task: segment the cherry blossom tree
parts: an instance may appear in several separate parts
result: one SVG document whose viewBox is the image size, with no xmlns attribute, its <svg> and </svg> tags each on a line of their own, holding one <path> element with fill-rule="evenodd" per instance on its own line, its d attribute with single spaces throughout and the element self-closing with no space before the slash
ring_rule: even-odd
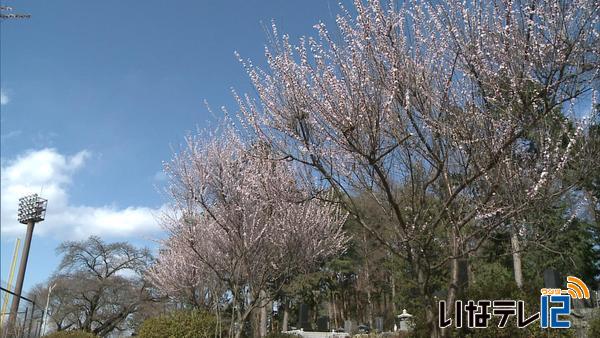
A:
<svg viewBox="0 0 600 338">
<path fill-rule="evenodd" d="M 348 211 L 388 249 L 406 260 L 412 268 L 419 297 L 426 299 L 426 316 L 433 336 L 438 336 L 432 280 L 439 273 L 449 274 L 447 301 L 452 304 L 458 288 L 459 261 L 480 247 L 491 233 L 558 197 L 565 189 L 558 184 L 570 162 L 578 158 L 575 149 L 584 126 L 572 117 L 588 113 L 574 110 L 575 105 L 595 100 L 599 77 L 600 34 L 599 29 L 599 7 L 595 0 L 525 0 L 405 2 L 397 9 L 392 1 L 386 6 L 375 0 L 365 2 L 356 0 L 353 10 L 344 10 L 337 18 L 337 35 L 331 34 L 323 24 L 316 25 L 318 38 L 301 38 L 296 46 L 273 26 L 272 45 L 266 49 L 267 70 L 241 59 L 257 92 L 257 97 L 237 96 L 242 119 L 259 141 L 267 144 L 280 159 L 298 164 L 303 177 L 320 183 L 318 191 L 331 190 Z M 384 230 L 375 229 L 362 220 L 356 201 L 361 192 L 367 192 L 386 215 L 391 226 Z M 528 160 L 522 160 L 522 145 L 532 146 Z M 511 182 L 510 191 L 500 189 L 505 182 Z M 519 200 L 508 198 L 517 192 Z M 527 179 L 518 179 L 526 172 Z"/>
<path fill-rule="evenodd" d="M 182 239 L 173 240 L 173 237 L 161 242 L 160 252 L 156 263 L 151 267 L 147 273 L 147 277 L 154 287 L 158 288 L 159 292 L 164 294 L 178 302 L 196 308 L 208 310 L 217 310 L 223 295 L 225 291 L 213 272 L 205 265 L 197 263 L 193 251 L 184 246 L 178 246 Z"/>
<path fill-rule="evenodd" d="M 308 271 L 321 261 L 343 251 L 346 238 L 342 230 L 346 217 L 339 206 L 316 198 L 306 192 L 305 183 L 297 178 L 290 162 L 269 160 L 269 149 L 259 143 L 246 143 L 229 127 L 220 135 L 203 135 L 188 138 L 186 149 L 177 155 L 166 167 L 171 183 L 169 191 L 173 201 L 173 212 L 165 215 L 163 223 L 170 237 L 164 242 L 158 265 L 151 272 L 152 278 L 169 290 L 178 290 L 204 283 L 207 276 L 214 276 L 222 283 L 231 304 L 231 334 L 240 337 L 245 322 L 254 309 L 264 307 L 292 274 Z"/>
</svg>

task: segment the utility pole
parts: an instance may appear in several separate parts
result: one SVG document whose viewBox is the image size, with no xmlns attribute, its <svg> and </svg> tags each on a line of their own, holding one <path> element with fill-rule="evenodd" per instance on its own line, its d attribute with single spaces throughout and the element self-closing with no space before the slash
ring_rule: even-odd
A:
<svg viewBox="0 0 600 338">
<path fill-rule="evenodd" d="M 47 301 L 43 315 L 42 324 L 43 322 L 42 327 L 41 334 L 42 336 L 46 334 L 48 318 L 49 302 L 52 290 L 57 285 L 55 284 L 51 285 L 48 290 Z"/>
<path fill-rule="evenodd" d="M 21 262 L 13 297 L 8 324 L 8 330 L 14 330 L 16 322 L 23 284 L 34 227 L 36 222 L 44 221 L 47 204 L 47 200 L 40 197 L 36 194 L 34 194 L 19 199 L 18 221 L 23 224 L 27 224 L 27 232 L 22 255 Z"/>
</svg>

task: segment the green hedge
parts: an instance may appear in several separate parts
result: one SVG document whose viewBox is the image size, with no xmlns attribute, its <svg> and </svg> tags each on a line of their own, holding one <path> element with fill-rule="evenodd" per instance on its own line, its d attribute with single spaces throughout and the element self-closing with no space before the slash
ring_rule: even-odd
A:
<svg viewBox="0 0 600 338">
<path fill-rule="evenodd" d="M 138 333 L 139 338 L 190 338 L 194 337 L 201 338 L 214 337 L 216 332 L 217 323 L 216 319 L 213 315 L 203 311 L 193 310 L 195 311 L 176 311 L 167 315 L 147 319 L 142 324 Z"/>
<path fill-rule="evenodd" d="M 60 331 L 52 333 L 48 335 L 43 336 L 49 338 L 94 338 L 98 337 L 91 333 L 77 330 L 78 331 Z"/>
</svg>

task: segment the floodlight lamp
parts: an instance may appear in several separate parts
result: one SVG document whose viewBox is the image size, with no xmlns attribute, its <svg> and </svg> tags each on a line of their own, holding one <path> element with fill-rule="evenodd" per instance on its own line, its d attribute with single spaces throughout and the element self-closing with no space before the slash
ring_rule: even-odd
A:
<svg viewBox="0 0 600 338">
<path fill-rule="evenodd" d="M 45 219 L 46 208 L 47 204 L 47 200 L 38 196 L 36 193 L 32 195 L 26 196 L 19 199 L 18 217 L 18 221 L 23 224 L 26 224 L 32 222 L 39 222 Z"/>
</svg>

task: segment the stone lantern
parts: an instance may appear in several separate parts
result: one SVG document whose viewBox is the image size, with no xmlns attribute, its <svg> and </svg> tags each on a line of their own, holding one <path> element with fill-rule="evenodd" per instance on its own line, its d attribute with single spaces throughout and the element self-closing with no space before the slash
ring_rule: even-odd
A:
<svg viewBox="0 0 600 338">
<path fill-rule="evenodd" d="M 398 315 L 397 318 L 395 328 L 398 331 L 408 331 L 412 330 L 413 326 L 413 315 L 407 313 L 406 309 L 403 309 L 402 314 Z"/>
</svg>

